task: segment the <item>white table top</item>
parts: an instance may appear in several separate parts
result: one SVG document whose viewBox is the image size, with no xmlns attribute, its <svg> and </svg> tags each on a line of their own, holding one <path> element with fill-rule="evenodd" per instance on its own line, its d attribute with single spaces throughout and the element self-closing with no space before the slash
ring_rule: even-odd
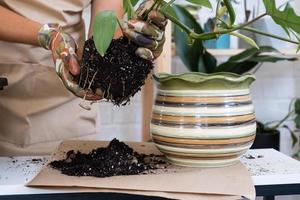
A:
<svg viewBox="0 0 300 200">
<path fill-rule="evenodd" d="M 252 177 L 253 182 L 255 186 L 285 184 L 300 184 L 300 162 L 272 149 L 262 149 L 260 150 L 249 150 L 246 154 L 241 157 L 241 160 L 248 169 Z M 57 188 L 29 188 L 24 186 L 24 184 L 33 178 L 47 160 L 48 157 L 34 156 L 36 157 L 0 157 L 0 195 L 30 194 L 54 193 L 69 192 L 80 192 L 80 188 L 70 188 L 61 190 Z"/>
</svg>

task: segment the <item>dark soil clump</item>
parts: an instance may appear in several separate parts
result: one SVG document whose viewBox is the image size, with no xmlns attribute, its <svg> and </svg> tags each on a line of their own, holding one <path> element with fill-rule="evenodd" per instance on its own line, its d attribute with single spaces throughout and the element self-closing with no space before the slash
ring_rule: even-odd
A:
<svg viewBox="0 0 300 200">
<path fill-rule="evenodd" d="M 155 169 L 161 168 L 165 168 L 166 162 L 162 158 L 162 156 L 140 154 L 136 152 L 126 144 L 115 139 L 110 142 L 110 144 L 105 148 L 98 148 L 93 150 L 88 154 L 84 154 L 80 152 L 76 152 L 72 151 L 67 152 L 67 158 L 63 160 L 55 161 L 51 162 L 50 166 L 61 171 L 61 173 L 72 176 L 84 176 L 107 177 L 121 175 L 132 175 L 150 172 Z"/>
<path fill-rule="evenodd" d="M 145 83 L 145 80 L 153 68 L 153 63 L 137 56 L 135 52 L 138 47 L 135 43 L 129 42 L 127 38 L 121 36 L 121 38 L 112 40 L 112 41 L 104 57 L 100 56 L 96 49 L 93 39 L 90 39 L 85 42 L 81 66 L 81 74 L 79 78 L 78 76 L 79 86 L 86 89 L 90 87 L 94 91 L 99 87 L 103 92 L 104 98 L 116 105 L 125 105 L 135 93 L 137 93 Z"/>
</svg>

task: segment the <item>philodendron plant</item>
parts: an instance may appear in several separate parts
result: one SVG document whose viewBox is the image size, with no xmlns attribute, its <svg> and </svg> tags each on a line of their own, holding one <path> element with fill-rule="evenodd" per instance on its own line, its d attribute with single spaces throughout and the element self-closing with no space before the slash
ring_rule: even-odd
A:
<svg viewBox="0 0 300 200">
<path fill-rule="evenodd" d="M 180 30 L 180 28 L 174 27 L 174 36 L 176 47 L 176 53 L 181 59 L 185 65 L 190 71 L 206 73 L 225 72 L 229 72 L 239 74 L 243 74 L 253 69 L 262 63 L 267 62 L 289 61 L 293 61 L 297 60 L 297 58 L 285 56 L 281 54 L 278 50 L 272 47 L 268 46 L 261 46 L 258 48 L 255 47 L 247 49 L 240 53 L 231 57 L 225 62 L 218 65 L 216 57 L 209 53 L 203 44 L 203 41 L 199 40 L 194 41 L 193 44 L 188 44 L 184 41 L 188 40 L 188 35 Z M 188 26 L 192 28 L 199 33 L 203 33 L 203 29 L 193 16 L 192 16 L 184 6 L 174 5 L 173 8 L 178 18 Z"/>
<path fill-rule="evenodd" d="M 259 48 L 255 42 L 250 38 L 237 32 L 239 30 L 244 30 L 257 33 L 289 42 L 299 44 L 299 41 L 295 41 L 289 38 L 285 38 L 248 27 L 250 24 L 262 18 L 267 15 L 271 16 L 283 29 L 299 38 L 300 28 L 300 17 L 296 15 L 293 9 L 288 3 L 284 10 L 280 10 L 276 7 L 275 0 L 263 0 L 264 4 L 266 8 L 266 12 L 250 21 L 242 24 L 236 24 L 236 16 L 230 0 L 218 0 L 217 4 L 215 28 L 210 32 L 204 32 L 200 29 L 192 27 L 175 11 L 177 8 L 173 0 L 166 1 L 162 0 L 148 0 L 145 9 L 142 16 L 137 16 L 137 12 L 134 8 L 138 2 L 137 0 L 123 0 L 123 6 L 126 19 L 119 21 L 114 11 L 106 10 L 97 14 L 94 21 L 93 30 L 93 38 L 88 40 L 85 44 L 81 66 L 81 73 L 77 80 L 80 87 L 91 90 L 96 93 L 101 94 L 103 98 L 117 105 L 125 105 L 134 94 L 139 91 L 153 67 L 152 59 L 143 59 L 150 55 L 154 58 L 158 55 L 144 48 L 145 57 L 136 55 L 141 48 L 135 42 L 124 36 L 117 39 L 113 39 L 114 34 L 118 25 L 124 31 L 123 26 L 128 20 L 138 18 L 139 21 L 143 20 L 153 24 L 149 19 L 153 19 L 151 15 L 152 11 L 156 11 L 156 16 L 161 15 L 168 19 L 183 33 L 187 36 L 186 40 L 180 41 L 185 44 L 197 44 L 204 40 L 214 39 L 223 34 L 230 34 L 241 38 L 259 50 L 252 50 L 259 52 L 267 48 Z M 190 3 L 212 9 L 210 0 L 185 0 Z M 215 62 L 208 52 L 204 52 L 199 62 Z M 157 40 L 153 43 L 160 48 L 154 50 L 158 52 L 162 50 L 163 34 L 156 34 L 161 37 L 161 41 Z M 223 15 L 229 15 L 228 20 L 224 21 Z M 268 57 L 259 57 L 260 62 Z M 198 51 L 205 51 L 201 47 Z M 211 68 L 215 65 L 209 65 Z"/>
<path fill-rule="evenodd" d="M 164 0 L 153 0 L 153 5 L 149 8 L 148 13 L 154 9 L 162 13 L 168 19 L 179 28 L 186 33 L 190 40 L 189 42 L 193 42 L 193 40 L 206 40 L 215 39 L 224 34 L 230 34 L 242 39 L 251 45 L 259 49 L 258 45 L 251 38 L 236 32 L 239 30 L 243 30 L 256 33 L 288 42 L 293 43 L 298 45 L 298 50 L 300 50 L 299 40 L 300 28 L 300 16 L 297 15 L 288 2 L 283 10 L 276 7 L 275 0 L 263 0 L 266 12 L 251 20 L 242 24 L 236 24 L 236 17 L 231 0 L 217 0 L 217 7 L 215 19 L 216 19 L 216 25 L 213 31 L 207 32 L 196 30 L 186 24 L 179 18 L 177 16 L 174 11 L 174 4 L 175 0 L 166 1 Z M 118 20 L 114 11 L 102 11 L 96 17 L 94 28 L 94 38 L 97 49 L 100 54 L 104 55 L 113 37 Z M 283 37 L 252 28 L 248 25 L 268 15 L 271 16 L 274 21 L 279 25 L 290 35 L 294 35 L 299 41 L 295 41 L 289 38 L 283 38 Z M 130 19 L 135 16 L 134 6 L 137 2 L 137 0 L 123 0 L 124 4 L 124 11 Z M 210 0 L 184 0 L 187 2 L 209 8 L 212 8 Z M 230 17 L 225 22 L 222 17 L 227 14 Z M 105 29 L 101 28 L 105 26 Z"/>
</svg>

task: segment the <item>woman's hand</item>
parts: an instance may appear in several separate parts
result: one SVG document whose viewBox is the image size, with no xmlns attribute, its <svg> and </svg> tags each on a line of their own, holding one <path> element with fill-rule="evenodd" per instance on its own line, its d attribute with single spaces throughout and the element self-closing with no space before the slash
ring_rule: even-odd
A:
<svg viewBox="0 0 300 200">
<path fill-rule="evenodd" d="M 58 75 L 64 84 L 67 89 L 77 96 L 83 98 L 87 100 L 98 100 L 102 99 L 102 93 L 100 89 L 96 91 L 96 93 L 88 89 L 81 89 L 74 79 L 74 76 L 80 75 L 80 65 L 79 67 L 76 51 L 77 53 L 77 45 L 74 39 L 68 34 L 63 32 L 61 28 L 56 24 L 44 24 L 38 34 L 38 38 L 39 44 L 43 47 L 52 51 L 52 55 L 55 65 L 56 71 Z"/>
<path fill-rule="evenodd" d="M 165 40 L 165 34 L 164 34 L 166 23 L 167 25 L 167 20 L 163 14 L 155 10 L 148 12 L 153 3 L 153 0 L 147 0 L 142 2 L 136 12 L 137 13 L 137 17 L 123 24 L 123 31 L 127 38 L 131 40 L 140 46 L 136 51 L 136 54 L 141 57 L 148 60 L 153 60 L 157 58 L 161 54 Z M 147 19 L 145 16 L 148 13 Z M 146 21 L 143 20 L 146 18 Z"/>
</svg>

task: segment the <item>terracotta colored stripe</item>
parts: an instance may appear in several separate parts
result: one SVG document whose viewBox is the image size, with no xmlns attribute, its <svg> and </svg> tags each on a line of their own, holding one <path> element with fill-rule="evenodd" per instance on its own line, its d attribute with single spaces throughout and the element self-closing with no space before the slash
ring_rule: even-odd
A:
<svg viewBox="0 0 300 200">
<path fill-rule="evenodd" d="M 200 103 L 198 102 L 210 104 L 211 103 L 215 103 L 234 102 L 247 102 L 251 101 L 251 99 L 250 95 L 231 96 L 227 97 L 219 96 L 208 97 L 204 97 L 182 96 L 166 96 L 158 95 L 156 98 L 157 101 L 172 102 L 191 103 Z"/>
<path fill-rule="evenodd" d="M 214 139 L 210 140 L 200 139 L 202 140 L 196 139 L 184 139 L 168 137 L 153 135 L 152 136 L 153 140 L 172 143 L 177 144 L 184 144 L 203 145 L 210 145 L 208 144 L 215 145 L 230 144 L 234 144 L 248 142 L 252 141 L 255 139 L 255 135 L 253 135 L 245 137 L 228 139 Z"/>
<path fill-rule="evenodd" d="M 252 141 L 240 143 L 232 144 L 200 144 L 202 145 L 194 144 L 179 144 L 164 142 L 157 140 L 154 139 L 154 141 L 155 143 L 167 146 L 180 148 L 191 149 L 218 149 L 235 148 L 240 147 L 247 146 L 251 145 Z"/>
<path fill-rule="evenodd" d="M 166 122 L 175 122 L 194 123 L 236 123 L 254 120 L 255 119 L 255 115 L 253 114 L 234 116 L 229 116 L 215 117 L 211 117 L 183 116 L 164 115 L 155 113 L 153 113 L 152 118 L 152 119 L 159 120 Z"/>
<path fill-rule="evenodd" d="M 188 158 L 197 158 L 195 157 L 202 158 L 219 158 L 231 156 L 238 156 L 245 152 L 224 153 L 220 154 L 221 153 L 213 154 L 197 154 L 199 153 L 195 154 L 185 153 L 172 152 L 165 150 L 161 150 L 163 149 L 159 150 L 165 154 L 168 154 L 170 157 L 181 156 Z"/>
<path fill-rule="evenodd" d="M 194 123 L 176 122 L 166 122 L 159 120 L 152 120 L 151 123 L 157 125 L 173 127 L 191 128 L 196 128 L 200 127 L 207 128 L 213 127 L 211 128 L 217 127 L 224 128 L 231 127 L 235 126 L 234 127 L 245 125 L 253 124 L 255 121 L 254 119 L 249 121 L 244 122 L 230 123 Z"/>
<path fill-rule="evenodd" d="M 159 121 L 153 120 L 152 119 L 151 124 L 164 127 L 177 128 L 197 129 L 199 128 L 206 129 L 213 129 L 220 128 L 220 129 L 227 128 L 234 128 L 243 127 L 248 125 L 252 125 L 256 123 L 255 119 L 247 122 L 241 123 L 223 124 L 218 124 L 200 123 L 189 124 L 171 123 L 164 123 Z"/>
<path fill-rule="evenodd" d="M 239 155 L 224 156 L 220 157 L 222 156 L 218 157 L 195 157 L 191 156 L 187 157 L 186 155 L 173 155 L 169 153 L 165 153 L 165 155 L 170 157 L 183 159 L 196 160 L 223 160 L 237 158 L 238 156 Z"/>
<path fill-rule="evenodd" d="M 207 117 L 187 116 L 163 115 L 161 114 L 153 113 L 152 118 L 152 119 L 159 120 L 165 122 L 175 122 L 194 123 L 236 123 L 250 121 L 255 119 L 255 115 L 253 114 L 235 116 L 231 116 L 213 117 Z"/>
</svg>

